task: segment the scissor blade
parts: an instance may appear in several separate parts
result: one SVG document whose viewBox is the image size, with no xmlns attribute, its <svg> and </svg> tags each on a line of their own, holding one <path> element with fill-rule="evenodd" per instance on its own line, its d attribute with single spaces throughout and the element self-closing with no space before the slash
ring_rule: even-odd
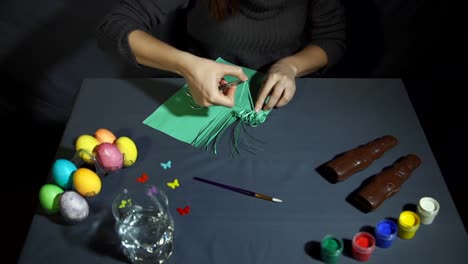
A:
<svg viewBox="0 0 468 264">
<path fill-rule="evenodd" d="M 219 86 L 219 90 L 224 90 L 236 85 L 243 83 L 245 81 L 239 80 L 231 82 L 230 82 Z"/>
</svg>

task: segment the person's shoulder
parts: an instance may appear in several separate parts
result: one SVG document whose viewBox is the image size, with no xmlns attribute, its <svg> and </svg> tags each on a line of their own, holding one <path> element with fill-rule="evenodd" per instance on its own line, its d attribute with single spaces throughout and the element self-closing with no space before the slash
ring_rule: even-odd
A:
<svg viewBox="0 0 468 264">
<path fill-rule="evenodd" d="M 169 12 L 175 11 L 179 9 L 187 8 L 194 0 L 145 0 L 137 0 L 140 1 L 150 2 L 159 8 L 164 11 Z M 134 0 L 128 0 L 126 1 L 134 2 Z"/>
</svg>

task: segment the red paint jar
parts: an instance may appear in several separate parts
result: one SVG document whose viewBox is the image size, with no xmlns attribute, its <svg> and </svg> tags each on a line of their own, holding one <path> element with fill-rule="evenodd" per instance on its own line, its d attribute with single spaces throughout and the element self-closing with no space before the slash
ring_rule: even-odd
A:
<svg viewBox="0 0 468 264">
<path fill-rule="evenodd" d="M 375 239 L 373 235 L 367 232 L 360 232 L 356 234 L 355 235 L 352 240 L 352 251 L 353 257 L 357 260 L 362 261 L 366 261 L 369 259 L 373 252 L 375 248 L 376 242 L 375 244 Z"/>
</svg>

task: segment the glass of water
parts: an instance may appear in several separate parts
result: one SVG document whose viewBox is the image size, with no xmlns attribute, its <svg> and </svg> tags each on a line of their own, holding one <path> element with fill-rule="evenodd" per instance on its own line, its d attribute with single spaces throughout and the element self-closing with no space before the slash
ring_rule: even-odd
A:
<svg viewBox="0 0 468 264">
<path fill-rule="evenodd" d="M 124 254 L 132 264 L 136 264 L 157 263 L 162 264 L 172 255 L 173 249 L 174 222 L 169 210 L 168 199 L 164 192 L 156 186 L 147 184 L 138 183 L 133 186 L 123 189 L 115 198 L 112 205 L 112 211 L 116 221 L 115 229 L 120 240 L 121 248 Z"/>
</svg>

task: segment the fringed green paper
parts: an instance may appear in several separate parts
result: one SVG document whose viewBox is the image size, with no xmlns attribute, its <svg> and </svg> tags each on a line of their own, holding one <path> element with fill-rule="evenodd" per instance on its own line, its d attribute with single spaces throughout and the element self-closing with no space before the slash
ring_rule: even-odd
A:
<svg viewBox="0 0 468 264">
<path fill-rule="evenodd" d="M 263 75 L 254 70 L 243 67 L 244 72 L 248 77 L 248 81 L 237 86 L 235 97 L 235 106 L 232 108 L 222 106 L 200 107 L 196 107 L 189 93 L 187 83 L 185 85 L 144 120 L 143 123 L 168 135 L 199 148 L 210 149 L 213 153 L 217 154 L 217 144 L 222 134 L 232 125 L 237 122 L 233 130 L 233 149 L 238 153 L 241 144 L 248 149 L 257 149 L 246 143 L 240 143 L 243 134 L 247 135 L 244 125 L 255 127 L 265 122 L 266 118 L 270 111 L 263 111 L 255 112 L 252 98 L 251 91 L 257 91 L 260 87 Z M 231 75 L 224 78 L 229 82 L 236 80 Z M 221 63 L 232 64 L 218 57 L 216 61 Z"/>
</svg>

